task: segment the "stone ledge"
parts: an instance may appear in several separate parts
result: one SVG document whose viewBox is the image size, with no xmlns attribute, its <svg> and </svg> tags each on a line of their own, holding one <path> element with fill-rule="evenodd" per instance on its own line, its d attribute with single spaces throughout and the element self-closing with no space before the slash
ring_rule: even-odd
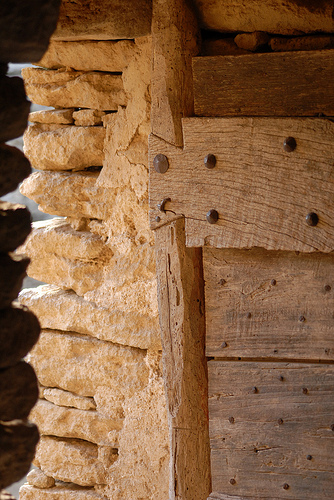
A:
<svg viewBox="0 0 334 500">
<path fill-rule="evenodd" d="M 105 500 L 106 496 L 101 496 L 92 489 L 85 488 L 69 483 L 62 484 L 58 481 L 55 488 L 41 489 L 25 484 L 20 489 L 20 500 Z"/>
</svg>

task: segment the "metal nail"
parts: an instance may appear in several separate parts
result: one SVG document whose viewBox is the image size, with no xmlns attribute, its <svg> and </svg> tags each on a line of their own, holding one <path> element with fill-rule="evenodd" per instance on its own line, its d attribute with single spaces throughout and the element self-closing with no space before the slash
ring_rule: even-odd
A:
<svg viewBox="0 0 334 500">
<path fill-rule="evenodd" d="M 204 163 L 205 167 L 209 169 L 213 169 L 215 166 L 217 161 L 215 155 L 211 154 L 208 154 L 204 159 Z"/>
<path fill-rule="evenodd" d="M 280 381 L 284 381 L 284 377 L 281 375 L 280 374 L 279 379 Z"/>
<path fill-rule="evenodd" d="M 287 152 L 291 152 L 295 150 L 297 146 L 296 140 L 292 137 L 286 137 L 288 138 L 284 139 L 283 145 L 283 149 Z"/>
<path fill-rule="evenodd" d="M 306 318 L 305 317 L 301 315 L 299 318 L 299 322 L 305 322 L 306 320 Z"/>
<path fill-rule="evenodd" d="M 309 212 L 311 213 L 308 213 L 305 219 L 307 224 L 310 226 L 314 226 L 313 227 L 317 225 L 319 221 L 319 218 L 317 214 L 313 212 Z"/>
<path fill-rule="evenodd" d="M 156 172 L 164 174 L 162 173 L 164 173 L 168 170 L 169 166 L 168 158 L 163 154 L 157 154 L 154 158 L 153 163 L 154 169 L 155 167 Z"/>
<path fill-rule="evenodd" d="M 226 348 L 227 347 L 227 343 L 225 342 L 224 341 L 221 345 L 221 348 Z"/>
<path fill-rule="evenodd" d="M 283 489 L 288 490 L 290 488 L 289 484 L 285 483 L 283 486 Z"/>
<path fill-rule="evenodd" d="M 325 285 L 324 290 L 325 288 L 326 293 L 327 292 L 331 291 L 331 286 L 329 285 Z"/>
<path fill-rule="evenodd" d="M 165 213 L 165 205 L 166 203 L 171 201 L 171 198 L 164 198 L 157 206 L 160 211 L 164 213 Z"/>
<path fill-rule="evenodd" d="M 276 280 L 274 279 L 271 280 L 271 285 L 274 286 L 276 285 Z"/>
<path fill-rule="evenodd" d="M 258 391 L 257 387 L 254 386 L 251 391 L 251 392 L 255 394 L 259 392 Z"/>
<path fill-rule="evenodd" d="M 236 484 L 236 480 L 233 478 L 231 478 L 229 482 L 230 482 L 231 485 L 235 485 Z"/>
<path fill-rule="evenodd" d="M 213 209 L 211 209 L 206 215 L 207 222 L 211 223 L 209 224 L 213 224 L 217 223 L 218 219 L 219 219 L 219 215 L 217 211 Z"/>
<path fill-rule="evenodd" d="M 235 421 L 235 420 L 233 416 L 231 416 L 229 417 L 229 421 L 232 425 Z"/>
<path fill-rule="evenodd" d="M 310 459 L 311 461 L 313 457 L 311 456 L 313 455 L 307 455 L 306 459 L 310 461 Z"/>
<path fill-rule="evenodd" d="M 308 394 L 308 390 L 305 386 L 302 390 L 303 394 Z"/>
<path fill-rule="evenodd" d="M 156 215 L 155 220 L 158 224 L 161 220 L 162 219 L 158 216 L 157 217 Z"/>
<path fill-rule="evenodd" d="M 282 418 L 279 418 L 277 422 L 278 422 L 279 425 L 282 425 L 284 423 Z"/>
</svg>

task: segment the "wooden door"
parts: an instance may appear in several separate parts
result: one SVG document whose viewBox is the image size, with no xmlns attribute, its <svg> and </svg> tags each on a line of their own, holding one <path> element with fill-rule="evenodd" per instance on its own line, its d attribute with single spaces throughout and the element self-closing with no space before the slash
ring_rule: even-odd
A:
<svg viewBox="0 0 334 500">
<path fill-rule="evenodd" d="M 171 435 L 170 497 L 185 500 L 329 499 L 333 499 L 334 375 L 334 313 L 333 304 L 334 282 L 334 124 L 332 120 L 334 101 L 333 86 L 334 54 L 332 50 L 286 54 L 258 54 L 234 57 L 198 57 L 196 20 L 181 0 L 159 1 L 153 6 L 153 132 L 150 139 L 150 220 L 156 235 L 160 317 L 164 356 L 164 369 Z M 192 106 L 192 77 L 194 82 L 194 110 Z"/>
</svg>

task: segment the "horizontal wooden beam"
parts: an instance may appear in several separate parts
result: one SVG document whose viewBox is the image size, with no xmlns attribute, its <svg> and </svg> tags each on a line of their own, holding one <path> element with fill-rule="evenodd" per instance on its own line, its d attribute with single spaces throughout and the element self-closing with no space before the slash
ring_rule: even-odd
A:
<svg viewBox="0 0 334 500">
<path fill-rule="evenodd" d="M 334 50 L 324 50 L 322 51 L 310 51 L 252 54 L 248 55 L 232 56 L 199 57 L 193 59 L 195 115 L 200 116 L 316 116 L 321 115 L 334 116 L 334 88 L 332 84 L 334 77 Z"/>
<path fill-rule="evenodd" d="M 250 248 L 257 246 L 272 250 L 292 250 L 306 252 L 330 252 L 334 250 L 334 208 L 333 204 L 334 182 L 333 160 L 334 156 L 334 122 L 324 119 L 223 118 L 218 119 L 188 118 L 183 120 L 184 148 L 177 148 L 153 136 L 150 140 L 150 216 L 153 229 L 182 214 L 186 219 L 187 246 L 214 246 L 222 248 Z M 167 157 L 168 169 L 163 173 L 159 173 L 160 167 L 158 153 Z M 213 168 L 206 168 L 205 159 L 209 153 L 214 155 L 216 162 Z M 209 223 L 206 216 L 210 210 L 218 211 L 217 223 Z M 317 214 L 318 220 L 309 214 Z"/>
</svg>

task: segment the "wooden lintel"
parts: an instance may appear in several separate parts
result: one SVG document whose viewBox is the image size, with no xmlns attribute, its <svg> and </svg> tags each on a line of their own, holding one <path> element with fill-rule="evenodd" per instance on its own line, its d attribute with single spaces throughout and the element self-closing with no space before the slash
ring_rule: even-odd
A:
<svg viewBox="0 0 334 500">
<path fill-rule="evenodd" d="M 159 309 L 162 340 L 164 377 L 166 391 L 171 442 L 170 477 L 170 500 L 184 500 L 189 499 L 206 500 L 210 491 L 211 482 L 208 431 L 207 392 L 207 370 L 205 354 L 204 285 L 202 273 L 202 256 L 201 249 L 189 249 L 185 247 L 184 219 L 180 219 L 162 227 L 156 233 L 156 247 Z"/>
</svg>

